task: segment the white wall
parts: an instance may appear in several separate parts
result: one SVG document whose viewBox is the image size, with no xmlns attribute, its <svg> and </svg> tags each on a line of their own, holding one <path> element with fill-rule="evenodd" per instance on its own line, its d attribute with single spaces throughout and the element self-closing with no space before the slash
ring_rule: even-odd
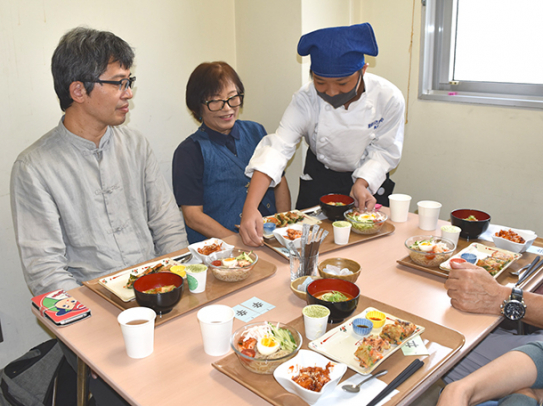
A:
<svg viewBox="0 0 543 406">
<path fill-rule="evenodd" d="M 277 129 L 284 110 L 290 102 L 293 93 L 301 87 L 300 72 L 300 65 L 297 58 L 296 45 L 301 33 L 301 11 L 300 0 L 236 0 L 236 14 L 237 70 L 244 84 L 246 97 L 240 119 L 256 121 L 264 125 L 269 134 Z M 299 150 L 286 171 L 286 177 L 290 187 L 293 208 L 296 202 L 299 175 L 302 169 Z"/>
<path fill-rule="evenodd" d="M 0 312 L 4 341 L 0 346 L 0 368 L 35 345 L 49 338 L 30 311 L 30 295 L 23 278 L 13 232 L 10 209 L 9 180 L 12 164 L 19 153 L 58 123 L 61 113 L 54 90 L 50 70 L 50 58 L 61 36 L 71 28 L 82 25 L 113 32 L 135 47 L 136 59 L 132 72 L 137 76 L 135 95 L 132 102 L 128 123 L 143 132 L 151 142 L 166 177 L 171 180 L 171 161 L 174 148 L 197 127 L 196 122 L 191 118 L 185 105 L 185 87 L 189 75 L 198 64 L 207 60 L 224 60 L 236 65 L 235 13 L 234 0 L 176 0 L 113 2 L 102 0 L 86 1 L 38 0 L 0 0 L 0 134 L 2 145 L 0 152 L 0 253 L 1 260 Z M 209 34 L 218 32 L 218 38 Z"/>
<path fill-rule="evenodd" d="M 400 0 L 360 0 L 360 21 L 369 21 L 373 25 L 380 50 L 379 56 L 375 58 L 375 67 L 370 63 L 370 71 L 388 79 L 397 85 L 408 99 L 408 110 L 404 149 L 401 163 L 392 177 L 396 182 L 396 190 L 413 196 L 411 211 L 415 210 L 417 201 L 427 199 L 440 201 L 443 205 L 440 217 L 447 220 L 451 211 L 457 208 L 474 208 L 486 211 L 491 215 L 493 223 L 511 227 L 531 229 L 543 236 L 543 211 L 540 206 L 543 199 L 543 160 L 540 155 L 543 148 L 543 114 L 541 110 L 462 104 L 421 100 L 417 99 L 420 61 L 421 15 L 421 2 Z M 410 63 L 410 44 L 412 15 L 414 17 L 412 59 Z M 506 63 L 515 63 L 513 57 Z"/>
</svg>

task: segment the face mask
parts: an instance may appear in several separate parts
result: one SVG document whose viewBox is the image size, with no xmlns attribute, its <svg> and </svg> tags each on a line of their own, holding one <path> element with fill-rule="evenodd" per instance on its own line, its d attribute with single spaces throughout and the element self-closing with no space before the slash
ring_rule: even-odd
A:
<svg viewBox="0 0 543 406">
<path fill-rule="evenodd" d="M 362 75 L 361 73 L 356 84 L 352 90 L 346 93 L 340 93 L 334 96 L 330 96 L 324 93 L 317 91 L 317 94 L 325 101 L 332 105 L 336 109 L 345 104 L 355 97 L 357 93 L 357 89 L 361 79 Z"/>
</svg>

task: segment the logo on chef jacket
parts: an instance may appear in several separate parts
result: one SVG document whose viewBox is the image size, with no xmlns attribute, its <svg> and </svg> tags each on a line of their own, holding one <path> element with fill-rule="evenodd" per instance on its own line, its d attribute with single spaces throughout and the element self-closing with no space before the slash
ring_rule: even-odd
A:
<svg viewBox="0 0 543 406">
<path fill-rule="evenodd" d="M 376 120 L 368 125 L 368 129 L 371 129 L 373 126 L 373 129 L 377 129 L 379 126 L 384 120 L 384 118 L 379 119 L 381 120 Z"/>
</svg>

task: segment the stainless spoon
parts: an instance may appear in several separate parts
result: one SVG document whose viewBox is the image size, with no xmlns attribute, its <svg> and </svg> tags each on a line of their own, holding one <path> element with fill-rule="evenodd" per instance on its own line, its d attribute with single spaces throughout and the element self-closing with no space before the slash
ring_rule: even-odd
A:
<svg viewBox="0 0 543 406">
<path fill-rule="evenodd" d="M 517 276 L 522 272 L 526 270 L 530 265 L 526 265 L 521 268 L 515 271 L 510 271 L 510 274 L 516 276 Z"/>
<path fill-rule="evenodd" d="M 176 261 L 180 264 L 186 263 L 187 262 L 191 260 L 193 256 L 191 253 L 188 253 L 176 258 L 174 258 L 174 261 Z"/>
<path fill-rule="evenodd" d="M 342 389 L 349 392 L 358 393 L 360 390 L 360 386 L 371 379 L 379 377 L 384 375 L 388 372 L 387 370 L 383 370 L 375 375 L 372 375 L 362 380 L 359 384 L 355 385 L 351 384 L 347 384 L 342 386 Z"/>
<path fill-rule="evenodd" d="M 541 258 L 542 257 L 539 256 L 535 257 L 531 264 L 525 266 L 516 271 L 510 271 L 510 274 L 513 275 L 517 276 L 522 272 L 525 270 L 529 269 L 533 269 L 538 263 Z"/>
</svg>

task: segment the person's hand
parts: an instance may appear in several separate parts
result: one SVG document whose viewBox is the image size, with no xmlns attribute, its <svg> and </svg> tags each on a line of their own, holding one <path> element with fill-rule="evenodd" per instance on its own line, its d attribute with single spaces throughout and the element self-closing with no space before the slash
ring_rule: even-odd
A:
<svg viewBox="0 0 543 406">
<path fill-rule="evenodd" d="M 263 221 L 262 216 L 258 209 L 249 209 L 245 208 L 242 215 L 239 233 L 245 245 L 257 247 L 263 245 Z"/>
<path fill-rule="evenodd" d="M 451 305 L 455 308 L 467 312 L 489 314 L 501 314 L 500 306 L 510 295 L 512 289 L 501 285 L 484 269 L 468 262 L 451 262 L 451 271 L 445 285 L 448 295 L 451 299 Z"/>
<path fill-rule="evenodd" d="M 364 210 L 364 208 L 370 211 L 373 210 L 376 203 L 376 200 L 371 193 L 367 188 L 369 184 L 363 179 L 359 177 L 354 184 L 351 190 L 350 195 L 355 201 L 355 207 L 359 208 L 360 210 Z"/>
</svg>

